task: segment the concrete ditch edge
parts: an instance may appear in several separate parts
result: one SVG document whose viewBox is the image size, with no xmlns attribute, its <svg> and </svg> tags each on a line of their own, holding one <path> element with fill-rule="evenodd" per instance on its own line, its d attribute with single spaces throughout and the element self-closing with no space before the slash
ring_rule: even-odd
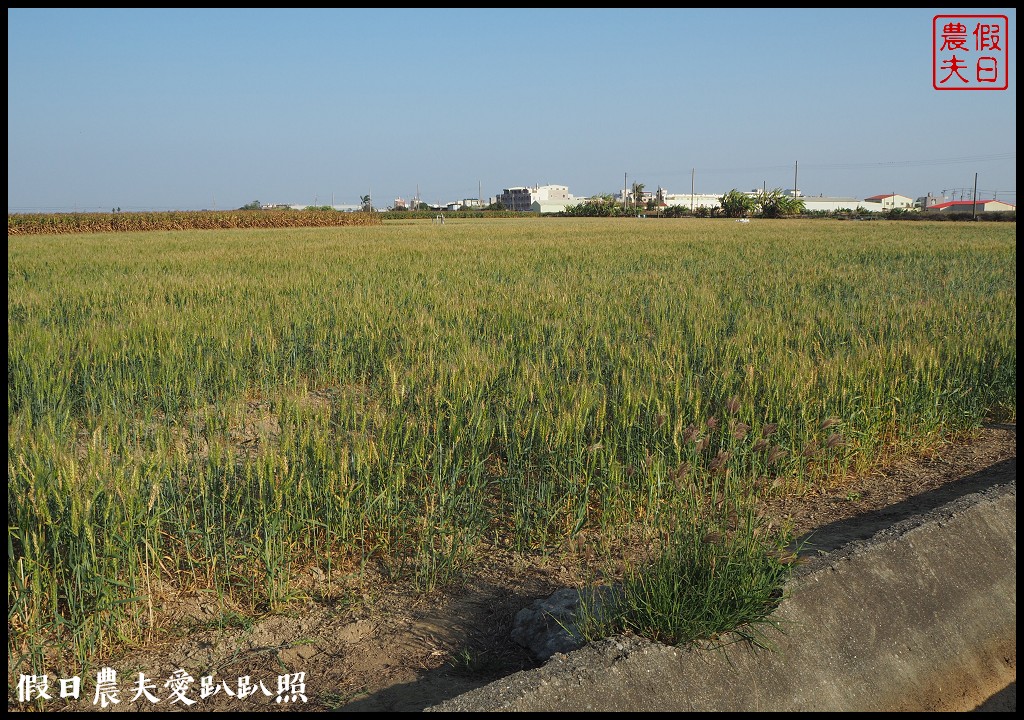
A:
<svg viewBox="0 0 1024 720">
<path fill-rule="evenodd" d="M 551 658 L 542 668 L 520 672 L 426 709 L 430 711 L 930 711 L 974 710 L 989 697 L 1016 681 L 1016 499 L 1015 481 L 966 496 L 808 562 L 786 585 L 787 596 L 773 616 L 778 626 L 764 633 L 772 651 L 737 642 L 721 648 L 676 648 L 634 637 L 612 637 Z"/>
</svg>

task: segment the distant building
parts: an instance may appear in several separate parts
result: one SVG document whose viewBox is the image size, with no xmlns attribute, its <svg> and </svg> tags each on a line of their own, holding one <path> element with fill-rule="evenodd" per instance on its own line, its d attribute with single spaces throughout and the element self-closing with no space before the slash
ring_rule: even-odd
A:
<svg viewBox="0 0 1024 720">
<path fill-rule="evenodd" d="M 880 195 L 872 196 L 864 199 L 863 204 L 868 211 L 878 212 L 888 211 L 896 209 L 905 209 L 907 210 L 915 208 L 915 203 L 913 199 L 896 193 Z"/>
<path fill-rule="evenodd" d="M 929 193 L 926 196 L 918 197 L 915 202 L 916 208 L 924 210 L 929 209 L 936 205 L 948 202 L 953 199 L 948 197 L 944 194 L 940 196 L 936 196 Z"/>
<path fill-rule="evenodd" d="M 810 212 L 832 212 L 848 210 L 852 212 L 865 206 L 860 200 L 851 197 L 807 196 L 800 194 L 797 196 L 803 201 L 805 211 Z"/>
<path fill-rule="evenodd" d="M 496 198 L 506 209 L 519 212 L 562 212 L 566 206 L 581 202 L 569 193 L 567 186 L 557 185 L 530 186 L 522 186 L 503 189 L 502 193 Z M 540 210 L 535 209 L 535 203 Z"/>
<path fill-rule="evenodd" d="M 516 187 L 505 188 L 498 197 L 498 201 L 508 210 L 525 212 L 530 211 L 533 200 L 529 187 L 521 186 Z"/>
<path fill-rule="evenodd" d="M 586 201 L 581 198 L 569 198 L 571 199 L 551 200 L 535 200 L 531 205 L 531 211 L 543 214 L 558 213 L 565 212 L 567 207 L 579 204 Z"/>
<path fill-rule="evenodd" d="M 657 191 L 653 191 L 641 190 L 639 198 L 635 198 L 632 189 L 626 189 L 618 193 L 617 198 L 620 204 L 623 200 L 632 205 L 636 199 L 640 206 L 645 207 L 650 201 L 658 202 L 658 198 L 663 195 L 663 189 L 659 188 Z"/>
<path fill-rule="evenodd" d="M 720 207 L 720 198 L 726 193 L 712 194 L 702 193 L 698 194 L 696 193 L 692 194 L 688 193 L 675 194 L 662 192 L 663 204 L 667 207 L 679 206 L 688 208 L 692 210 L 700 207 L 715 208 Z"/>
<path fill-rule="evenodd" d="M 929 206 L 927 209 L 931 211 L 948 212 L 974 212 L 974 206 L 977 205 L 977 212 L 1004 212 L 1015 211 L 1015 205 L 1001 201 L 992 199 L 994 200 L 979 200 L 976 202 L 969 200 L 949 201 L 942 203 Z"/>
</svg>

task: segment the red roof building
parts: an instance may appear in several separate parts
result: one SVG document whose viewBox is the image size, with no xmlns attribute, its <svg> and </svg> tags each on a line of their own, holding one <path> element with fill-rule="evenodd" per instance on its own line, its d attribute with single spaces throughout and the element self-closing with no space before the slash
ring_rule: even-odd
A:
<svg viewBox="0 0 1024 720">
<path fill-rule="evenodd" d="M 931 206 L 926 209 L 933 210 L 949 212 L 972 212 L 975 202 L 970 200 L 960 200 L 956 201 L 949 201 Z M 998 212 L 1015 211 L 1015 205 L 997 200 L 992 199 L 990 200 L 977 200 L 977 212 Z"/>
</svg>

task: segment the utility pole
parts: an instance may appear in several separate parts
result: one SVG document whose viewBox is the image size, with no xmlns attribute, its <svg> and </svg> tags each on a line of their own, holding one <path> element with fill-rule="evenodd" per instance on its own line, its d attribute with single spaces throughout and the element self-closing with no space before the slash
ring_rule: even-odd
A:
<svg viewBox="0 0 1024 720">
<path fill-rule="evenodd" d="M 794 186 L 793 190 L 794 198 L 798 197 L 798 161 L 795 161 L 794 176 Z"/>
<path fill-rule="evenodd" d="M 691 204 L 690 209 L 692 214 L 694 208 L 694 194 L 695 168 L 691 168 Z"/>
<path fill-rule="evenodd" d="M 975 173 L 974 186 L 972 205 L 973 210 L 972 215 L 972 220 L 977 220 L 977 185 L 978 173 Z"/>
<path fill-rule="evenodd" d="M 623 197 L 623 213 L 627 212 L 626 211 L 626 199 L 627 181 L 628 173 L 624 173 Z"/>
</svg>

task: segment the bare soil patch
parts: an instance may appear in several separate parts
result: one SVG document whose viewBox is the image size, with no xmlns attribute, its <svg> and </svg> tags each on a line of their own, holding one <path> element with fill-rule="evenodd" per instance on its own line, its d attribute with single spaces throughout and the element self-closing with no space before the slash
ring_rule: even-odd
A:
<svg viewBox="0 0 1024 720">
<path fill-rule="evenodd" d="M 199 677 L 210 674 L 234 688 L 242 675 L 263 682 L 272 696 L 259 692 L 243 701 L 220 692 L 186 708 L 191 711 L 279 710 L 284 711 L 416 711 L 536 664 L 528 652 L 509 639 L 513 621 L 518 610 L 562 587 L 581 585 L 579 564 L 586 553 L 578 545 L 560 554 L 533 555 L 494 551 L 461 586 L 419 596 L 367 569 L 360 577 L 338 578 L 350 588 L 330 601 L 305 601 L 284 612 L 252 621 L 233 620 L 196 597 L 177 599 L 181 620 L 172 637 L 108 662 L 122 677 L 121 702 L 110 709 L 139 711 L 185 709 L 180 702 L 173 705 L 162 683 L 180 668 L 196 679 L 188 696 L 199 700 Z M 922 455 L 841 483 L 817 494 L 767 504 L 765 510 L 771 518 L 790 522 L 803 542 L 802 554 L 830 551 L 852 540 L 866 538 L 887 525 L 991 485 L 1015 481 L 1016 425 L 989 425 L 974 436 L 941 443 Z M 304 672 L 307 702 L 275 703 L 279 675 Z M 158 685 L 159 705 L 144 699 L 130 702 L 135 689 L 129 689 L 140 671 Z M 52 700 L 44 708 L 93 711 L 90 679 L 80 701 L 66 706 Z M 310 587 L 324 579 L 310 576 Z"/>
</svg>

